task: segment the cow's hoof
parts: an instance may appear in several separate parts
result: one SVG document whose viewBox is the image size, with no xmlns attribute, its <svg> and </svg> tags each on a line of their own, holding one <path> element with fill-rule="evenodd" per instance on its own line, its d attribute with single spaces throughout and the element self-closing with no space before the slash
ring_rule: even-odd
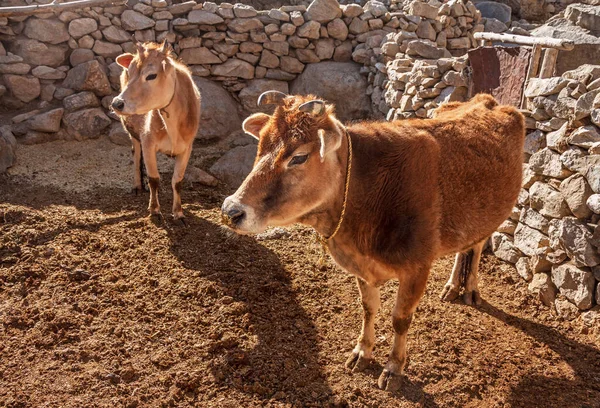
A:
<svg viewBox="0 0 600 408">
<path fill-rule="evenodd" d="M 451 285 L 450 284 L 446 284 L 446 285 L 442 291 L 441 296 L 440 296 L 443 301 L 450 302 L 456 300 L 459 296 L 459 289 L 455 288 Z"/>
<path fill-rule="evenodd" d="M 365 370 L 369 366 L 371 359 L 365 357 L 359 352 L 353 351 L 349 358 L 346 360 L 345 366 L 353 372 L 360 372 Z"/>
<path fill-rule="evenodd" d="M 157 225 L 162 224 L 164 221 L 162 214 L 160 212 L 156 213 L 151 212 L 149 216 L 151 222 Z"/>
<path fill-rule="evenodd" d="M 381 374 L 378 380 L 378 385 L 380 389 L 391 392 L 394 392 L 399 390 L 402 384 L 402 375 L 392 373 L 388 369 L 384 369 Z"/>
<path fill-rule="evenodd" d="M 184 216 L 178 216 L 174 215 L 173 218 L 173 220 L 174 224 L 175 224 L 182 227 L 187 227 L 187 224 Z"/>
<path fill-rule="evenodd" d="M 466 305 L 480 305 L 481 303 L 481 299 L 480 295 L 478 291 L 474 290 L 474 291 L 465 292 L 463 295 L 463 300 Z"/>
</svg>

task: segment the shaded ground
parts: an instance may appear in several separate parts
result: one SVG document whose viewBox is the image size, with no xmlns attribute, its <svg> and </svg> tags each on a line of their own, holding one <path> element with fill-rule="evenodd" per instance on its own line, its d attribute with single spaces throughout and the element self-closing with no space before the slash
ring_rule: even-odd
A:
<svg viewBox="0 0 600 408">
<path fill-rule="evenodd" d="M 8 176 L 0 176 L 0 406 L 21 407 L 209 406 L 214 407 L 262 406 L 441 407 L 600 407 L 600 331 L 587 332 L 579 322 L 560 322 L 535 300 L 511 268 L 486 255 L 481 266 L 481 288 L 485 304 L 479 308 L 439 302 L 438 296 L 451 268 L 450 258 L 438 261 L 409 333 L 409 363 L 404 389 L 395 395 L 378 390 L 375 383 L 393 336 L 389 316 L 396 286 L 390 282 L 383 292 L 383 306 L 377 322 L 376 362 L 363 374 L 351 374 L 342 367 L 360 328 L 361 308 L 353 278 L 328 263 L 322 270 L 317 267 L 318 254 L 310 229 L 292 227 L 289 236 L 278 240 L 258 241 L 253 238 L 232 236 L 220 227 L 218 209 L 228 191 L 224 188 L 188 187 L 182 195 L 189 227 L 175 226 L 168 218 L 158 223 L 146 218 L 147 197 L 128 194 L 129 172 L 106 170 L 107 175 L 90 166 L 93 142 L 27 148 L 28 157 L 38 154 L 37 160 L 29 160 L 20 152 L 20 165 Z M 127 147 L 97 152 L 104 156 L 101 161 L 127 167 Z M 63 156 L 49 163 L 43 155 L 74 147 L 83 152 L 83 159 Z M 161 197 L 165 216 L 170 206 L 169 175 L 165 175 Z M 81 188 L 86 179 L 94 189 Z M 75 172 L 63 172 L 66 165 Z"/>
</svg>

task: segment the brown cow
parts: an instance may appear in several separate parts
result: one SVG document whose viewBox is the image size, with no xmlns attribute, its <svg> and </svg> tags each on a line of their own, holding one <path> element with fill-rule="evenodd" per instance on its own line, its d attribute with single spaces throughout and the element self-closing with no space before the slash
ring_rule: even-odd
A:
<svg viewBox="0 0 600 408">
<path fill-rule="evenodd" d="M 135 55 L 127 53 L 117 57 L 116 62 L 124 68 L 120 78 L 122 92 L 112 101 L 112 108 L 120 117 L 132 140 L 134 161 L 134 187 L 136 192 L 142 189 L 141 165 L 144 161 L 148 176 L 150 189 L 149 212 L 154 215 L 160 215 L 160 207 L 158 199 L 159 175 L 157 164 L 156 153 L 161 152 L 174 157 L 176 161 L 172 178 L 173 200 L 173 215 L 175 219 L 183 221 L 180 192 L 183 178 L 190 157 L 200 118 L 200 94 L 192 79 L 189 69 L 183 64 L 175 60 L 165 40 L 162 44 L 152 43 L 136 44 L 137 50 Z"/>
<path fill-rule="evenodd" d="M 391 390 L 398 388 L 406 359 L 406 336 L 414 312 L 423 294 L 431 265 L 435 258 L 458 252 L 452 277 L 444 292 L 446 299 L 458 296 L 460 271 L 464 274 L 465 300 L 478 302 L 477 281 L 477 265 L 483 242 L 509 215 L 520 190 L 524 133 L 523 116 L 513 107 L 499 106 L 491 96 L 480 94 L 467 103 L 455 103 L 444 105 L 433 119 L 357 123 L 345 126 L 335 118 L 333 106 L 313 97 L 277 95 L 272 90 L 258 101 L 279 103 L 272 117 L 259 112 L 244 120 L 243 130 L 259 139 L 258 151 L 253 170 L 234 195 L 224 201 L 222 212 L 225 223 L 239 233 L 259 233 L 268 225 L 279 226 L 300 223 L 312 226 L 324 239 L 332 257 L 340 267 L 356 276 L 364 311 L 362 331 L 346 365 L 354 371 L 362 370 L 368 365 L 375 342 L 374 322 L 380 303 L 379 287 L 389 279 L 399 279 L 399 287 L 392 318 L 395 335 L 391 353 L 378 382 L 381 388 Z"/>
</svg>

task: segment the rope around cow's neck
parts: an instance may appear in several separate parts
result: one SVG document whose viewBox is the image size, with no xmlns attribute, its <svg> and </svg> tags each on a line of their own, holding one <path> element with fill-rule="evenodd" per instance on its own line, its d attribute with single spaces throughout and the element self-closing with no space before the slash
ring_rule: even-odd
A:
<svg viewBox="0 0 600 408">
<path fill-rule="evenodd" d="M 342 208 L 336 227 L 331 235 L 325 237 L 317 232 L 318 240 L 321 245 L 322 252 L 319 260 L 319 264 L 321 267 L 324 263 L 325 254 L 328 248 L 328 241 L 334 238 L 339 231 L 345 217 L 346 212 L 348 195 L 353 155 L 351 138 L 348 131 L 344 128 L 345 133 L 348 143 L 348 152 L 346 173 L 344 189 L 344 194 Z"/>
<path fill-rule="evenodd" d="M 159 109 L 159 114 L 161 114 L 161 120 L 162 118 L 162 114 L 166 114 L 164 115 L 168 118 L 170 117 L 168 112 L 166 110 L 170 105 L 172 103 L 175 96 L 176 91 L 176 87 L 175 85 L 174 90 L 172 96 L 169 101 L 168 104 L 163 107 Z M 164 124 L 164 119 L 163 122 Z M 165 125 L 166 127 L 166 124 Z"/>
</svg>

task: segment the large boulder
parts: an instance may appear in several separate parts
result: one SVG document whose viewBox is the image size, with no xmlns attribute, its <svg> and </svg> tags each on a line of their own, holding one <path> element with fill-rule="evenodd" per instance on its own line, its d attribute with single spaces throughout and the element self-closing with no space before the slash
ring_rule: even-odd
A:
<svg viewBox="0 0 600 408">
<path fill-rule="evenodd" d="M 100 107 L 100 101 L 94 93 L 88 91 L 84 91 L 79 93 L 67 96 L 63 100 L 63 106 L 67 112 L 71 112 L 85 108 Z"/>
<path fill-rule="evenodd" d="M 245 61 L 233 58 L 226 60 L 225 64 L 213 65 L 210 73 L 214 76 L 234 77 L 246 79 L 253 79 L 254 77 L 255 69 L 253 65 Z"/>
<path fill-rule="evenodd" d="M 64 110 L 63 108 L 57 108 L 40 114 L 33 117 L 28 120 L 27 123 L 30 130 L 53 133 L 60 131 L 60 126 L 61 120 L 63 116 Z"/>
<path fill-rule="evenodd" d="M 519 249 L 515 247 L 512 238 L 508 234 L 496 232 L 492 234 L 491 240 L 492 246 L 492 250 L 497 257 L 505 261 L 515 264 L 523 255 Z"/>
<path fill-rule="evenodd" d="M 24 62 L 33 65 L 43 65 L 53 67 L 57 67 L 63 64 L 66 58 L 66 53 L 69 47 L 64 44 L 56 45 L 46 44 L 34 39 L 16 39 L 12 44 L 10 48 L 11 52 L 22 57 Z"/>
<path fill-rule="evenodd" d="M 189 22 L 193 24 L 211 25 L 215 24 L 219 24 L 224 22 L 223 18 L 213 13 L 202 10 L 194 10 L 189 13 L 188 18 Z"/>
<path fill-rule="evenodd" d="M 570 21 L 563 18 L 554 18 L 544 25 L 537 28 L 530 33 L 534 36 L 573 40 L 575 44 L 574 49 L 570 51 L 559 51 L 556 64 L 556 75 L 560 75 L 565 72 L 576 68 L 584 64 L 597 64 L 600 59 L 600 37 L 593 35 L 587 30 L 579 26 L 572 24 Z"/>
<path fill-rule="evenodd" d="M 134 10 L 127 10 L 122 13 L 121 18 L 121 22 L 124 29 L 130 31 L 142 30 L 153 27 L 155 25 L 155 21 Z"/>
<path fill-rule="evenodd" d="M 16 140 L 10 129 L 11 128 L 7 125 L 0 127 L 0 174 L 4 173 L 8 168 L 12 167 L 15 161 Z"/>
<path fill-rule="evenodd" d="M 70 35 L 76 39 L 80 38 L 97 30 L 98 26 L 96 21 L 92 18 L 81 18 L 72 20 L 69 24 L 68 30 Z"/>
<path fill-rule="evenodd" d="M 110 83 L 106 74 L 103 68 L 97 60 L 92 60 L 80 64 L 71 69 L 68 73 L 63 83 L 64 87 L 73 89 L 77 91 L 91 91 L 100 96 L 110 95 L 112 92 Z"/>
<path fill-rule="evenodd" d="M 289 87 L 288 82 L 268 79 L 255 79 L 250 81 L 249 81 L 246 87 L 239 92 L 239 99 L 245 111 L 251 113 L 262 111 L 264 111 L 264 107 L 257 107 L 257 98 L 265 91 L 274 90 L 289 94 Z"/>
<path fill-rule="evenodd" d="M 307 65 L 303 73 L 298 76 L 291 84 L 290 89 L 291 93 L 305 95 L 312 94 L 323 98 L 329 102 L 334 103 L 336 107 L 336 115 L 340 120 L 345 121 L 367 118 L 371 112 L 371 101 L 366 92 L 367 86 L 367 80 L 360 72 L 360 65 L 353 62 L 338 62 L 328 61 Z"/>
<path fill-rule="evenodd" d="M 510 22 L 511 18 L 512 10 L 508 5 L 497 2 L 489 1 L 478 2 L 475 6 L 481 13 L 482 18 L 488 18 L 495 19 L 505 24 Z"/>
<path fill-rule="evenodd" d="M 538 273 L 533 276 L 530 285 L 529 283 L 528 289 L 536 295 L 543 304 L 549 307 L 553 304 L 555 299 L 557 290 L 550 277 L 550 276 L 544 273 Z"/>
<path fill-rule="evenodd" d="M 596 5 L 586 5 L 576 3 L 578 4 L 572 4 L 567 7 L 564 14 L 565 19 L 569 20 L 574 24 L 585 29 L 592 31 L 600 31 L 600 8 Z"/>
<path fill-rule="evenodd" d="M 21 101 L 26 103 L 31 101 L 38 97 L 41 92 L 41 88 L 39 79 L 34 77 L 27 77 L 19 75 L 7 75 L 9 74 L 3 76 L 4 81 L 6 86 L 10 91 L 14 97 Z"/>
<path fill-rule="evenodd" d="M 232 187 L 236 188 L 241 184 L 252 169 L 256 155 L 257 147 L 253 144 L 236 147 L 230 150 L 223 156 L 209 169 L 211 174 L 212 174 Z"/>
<path fill-rule="evenodd" d="M 562 181 L 560 187 L 560 191 L 572 212 L 577 218 L 584 219 L 592 215 L 592 213 L 586 204 L 587 200 L 593 193 L 593 192 L 584 176 L 580 174 L 576 174 Z"/>
<path fill-rule="evenodd" d="M 585 310 L 591 308 L 593 304 L 593 298 L 595 282 L 594 276 L 589 270 L 579 268 L 571 264 L 563 264 L 552 268 L 552 281 L 556 286 L 562 295 L 564 296 L 581 310 Z"/>
<path fill-rule="evenodd" d="M 342 16 L 342 11 L 339 4 L 337 0 L 314 0 L 309 6 L 306 12 L 306 19 L 314 21 L 321 23 L 326 23 Z"/>
<path fill-rule="evenodd" d="M 119 44 L 131 41 L 132 39 L 130 34 L 124 30 L 116 26 L 112 25 L 102 30 L 102 32 L 105 39 L 113 43 L 117 43 Z"/>
<path fill-rule="evenodd" d="M 551 240 L 550 244 L 552 248 L 564 250 L 572 261 L 578 266 L 582 266 L 593 267 L 600 264 L 600 255 L 592 243 L 594 237 L 585 224 L 574 217 L 563 217 L 565 218 L 550 220 L 549 235 Z"/>
<path fill-rule="evenodd" d="M 63 118 L 63 121 L 69 134 L 79 140 L 99 138 L 105 131 L 112 123 L 111 119 L 106 116 L 101 108 L 90 108 L 66 114 Z"/>
<path fill-rule="evenodd" d="M 68 41 L 70 37 L 65 24 L 59 20 L 51 19 L 42 19 L 31 17 L 26 20 L 24 31 L 24 34 L 29 38 L 52 44 L 59 44 Z"/>
<path fill-rule="evenodd" d="M 217 83 L 208 79 L 197 77 L 193 77 L 194 81 L 200 92 L 201 102 L 201 119 L 197 138 L 208 139 L 219 137 L 223 137 L 241 128 L 241 120 L 238 113 L 238 105 L 229 93 Z"/>
</svg>

